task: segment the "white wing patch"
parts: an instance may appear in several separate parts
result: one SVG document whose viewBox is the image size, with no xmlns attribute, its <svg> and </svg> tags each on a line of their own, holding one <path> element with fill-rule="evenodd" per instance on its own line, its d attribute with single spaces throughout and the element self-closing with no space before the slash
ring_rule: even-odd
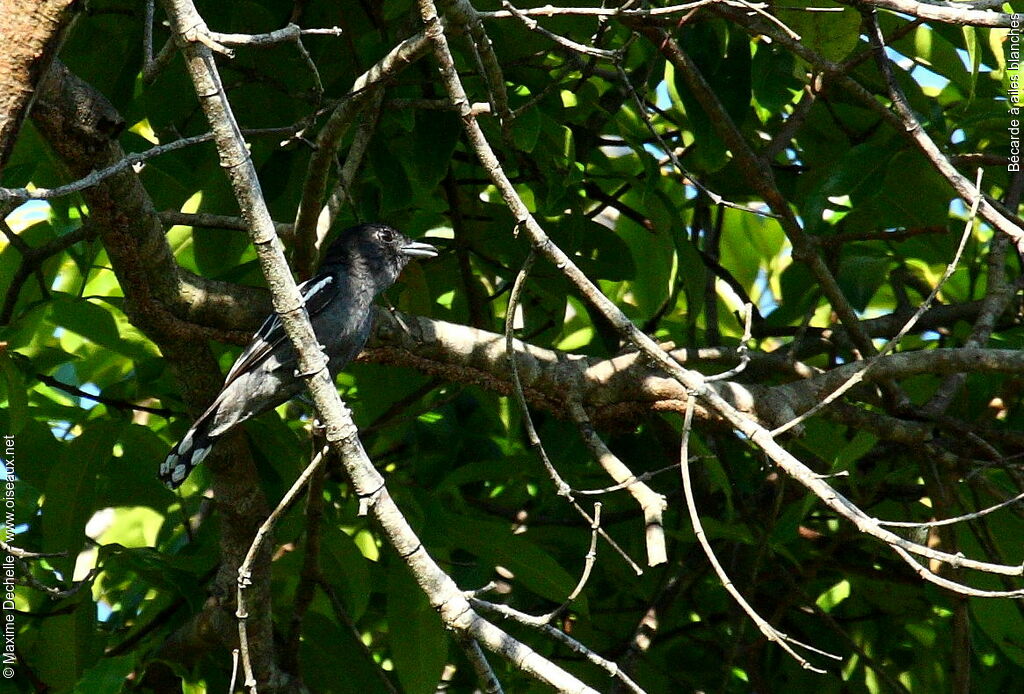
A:
<svg viewBox="0 0 1024 694">
<path fill-rule="evenodd" d="M 241 354 L 232 366 L 225 379 L 225 385 L 229 384 L 242 371 L 272 352 L 276 345 L 286 339 L 282 324 L 278 315 L 272 314 L 265 321 L 260 328 L 254 335 L 252 341 Z M 309 280 L 299 286 L 303 302 L 310 314 L 318 313 L 327 303 L 322 298 L 320 302 L 313 300 L 335 281 L 334 275 L 327 274 L 321 277 Z"/>
<path fill-rule="evenodd" d="M 305 289 L 302 293 L 304 303 L 308 303 L 309 299 L 322 290 L 334 281 L 333 275 L 328 274 L 318 282 Z"/>
<path fill-rule="evenodd" d="M 160 476 L 168 487 L 175 488 L 207 457 L 217 439 L 236 424 L 238 420 L 233 420 L 225 427 L 223 421 L 219 427 L 216 423 L 225 390 L 221 393 L 211 406 L 193 425 L 160 466 Z M 277 347 L 287 339 L 279 316 L 273 313 L 264 322 L 251 341 L 230 369 L 225 380 L 225 388 L 240 375 L 251 369 L 259 369 L 265 359 L 271 367 L 277 367 L 282 357 Z M 307 281 L 299 286 L 304 305 L 311 317 L 323 312 L 337 293 L 335 275 L 328 273 Z"/>
</svg>

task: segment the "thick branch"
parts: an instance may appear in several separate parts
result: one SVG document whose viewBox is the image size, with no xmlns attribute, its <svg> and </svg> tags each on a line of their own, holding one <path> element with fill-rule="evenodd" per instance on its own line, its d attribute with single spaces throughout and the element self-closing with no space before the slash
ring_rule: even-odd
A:
<svg viewBox="0 0 1024 694">
<path fill-rule="evenodd" d="M 549 684 L 566 691 L 585 692 L 593 691 L 557 666 L 476 615 L 460 590 L 432 559 L 387 492 L 382 479 L 363 449 L 350 413 L 340 399 L 290 273 L 260 190 L 258 178 L 222 87 L 210 48 L 196 37 L 207 34 L 206 27 L 190 0 L 165 0 L 165 5 L 196 89 L 215 134 L 215 142 L 243 214 L 250 226 L 250 233 L 273 296 L 273 302 L 298 356 L 298 364 L 325 428 L 327 441 L 340 455 L 356 492 L 383 528 L 386 537 L 404 560 L 446 625 L 477 640 L 486 647 L 500 653 Z M 240 601 L 249 576 L 240 576 L 238 612 L 243 661 L 247 652 L 248 617 Z M 257 684 L 251 664 L 246 662 L 246 686 L 255 692 Z M 259 635 L 264 657 L 272 656 L 272 647 L 265 633 Z M 264 673 L 272 667 L 272 662 L 262 662 Z"/>
<path fill-rule="evenodd" d="M 184 387 L 185 398 L 193 411 L 200 411 L 219 389 L 223 376 L 195 326 L 178 315 L 188 315 L 187 299 L 179 284 L 179 272 L 152 203 L 135 172 L 127 169 L 82 192 L 90 212 L 90 220 L 100 237 L 125 297 L 125 310 L 131 321 L 158 345 Z M 80 177 L 95 169 L 102 169 L 123 158 L 124 152 L 114 139 L 124 122 L 103 96 L 56 63 L 40 88 L 32 114 L 35 125 L 74 177 Z M 232 569 L 240 562 L 242 552 L 266 507 L 252 461 L 244 447 L 234 438 L 213 454 L 209 463 L 215 471 L 213 489 L 221 510 L 221 550 L 224 569 L 218 576 L 216 594 L 225 594 L 225 588 L 233 583 Z M 160 657 L 179 659 L 198 657 L 211 633 L 223 644 L 230 642 L 231 632 L 220 629 L 225 622 L 217 617 L 217 602 L 211 602 L 212 609 L 201 613 L 165 646 Z M 212 304 L 230 303 L 235 293 L 222 292 L 228 285 L 211 286 Z M 265 581 L 259 584 L 260 592 L 269 589 Z M 248 296 L 243 287 L 231 291 Z M 206 628 L 191 628 L 201 622 Z"/>
<path fill-rule="evenodd" d="M 862 0 L 866 4 L 928 20 L 932 20 L 953 25 L 991 27 L 1010 27 L 1013 20 L 1012 15 L 985 10 L 980 10 L 969 7 L 964 7 L 965 3 L 955 2 L 919 2 L 915 0 Z"/>
<path fill-rule="evenodd" d="M 47 72 L 73 19 L 76 3 L 72 0 L 4 0 L 0 5 L 0 45 L 4 46 L 0 54 L 0 172 L 4 168 L 11 153 L 18 133 L 28 111 L 38 82 Z"/>
<path fill-rule="evenodd" d="M 997 574 L 1018 576 L 1024 574 L 1024 567 L 994 564 L 939 551 L 908 540 L 882 528 L 854 503 L 847 499 L 777 442 L 769 431 L 751 418 L 739 412 L 710 387 L 701 374 L 684 369 L 632 323 L 626 315 L 591 282 L 570 257 L 553 242 L 530 211 L 507 176 L 470 108 L 469 100 L 457 71 L 441 24 L 431 0 L 419 0 L 420 10 L 440 66 L 442 78 L 450 99 L 459 109 L 469 142 L 516 221 L 518 227 L 540 253 L 555 265 L 597 311 L 604 315 L 621 336 L 638 347 L 648 358 L 659 365 L 690 392 L 701 398 L 788 474 L 810 490 L 837 513 L 851 522 L 861 531 L 898 548 L 956 567 L 964 567 Z"/>
</svg>

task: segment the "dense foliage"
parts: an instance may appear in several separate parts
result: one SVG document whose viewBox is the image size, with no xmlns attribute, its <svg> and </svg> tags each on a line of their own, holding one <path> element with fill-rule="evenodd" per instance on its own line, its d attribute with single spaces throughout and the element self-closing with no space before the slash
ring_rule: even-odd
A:
<svg viewBox="0 0 1024 694">
<path fill-rule="evenodd" d="M 456 63 L 477 119 L 519 196 L 549 236 L 632 322 L 690 368 L 709 375 L 736 367 L 745 344 L 750 364 L 716 387 L 746 416 L 772 430 L 823 399 L 854 373 L 843 366 L 873 357 L 938 287 L 937 296 L 870 378 L 777 440 L 871 518 L 918 522 L 958 516 L 1010 499 L 1022 490 L 1022 382 L 1019 241 L 992 221 L 997 214 L 1015 227 L 1023 179 L 1009 172 L 1007 28 L 878 12 L 891 80 L 875 61 L 871 7 L 797 1 L 755 12 L 731 1 L 661 15 L 471 16 L 466 2 L 439 3 Z M 689 448 L 696 509 L 717 559 L 751 607 L 779 630 L 842 661 L 797 648 L 824 675 L 811 672 L 766 638 L 724 588 L 696 539 L 678 468 L 685 393 L 637 350 L 561 269 L 539 255 L 523 285 L 515 337 L 593 365 L 579 383 L 528 372 L 525 396 L 545 454 L 589 514 L 599 499 L 601 525 L 623 554 L 601 537 L 590 569 L 591 528 L 553 481 L 528 438 L 504 357 L 471 363 L 473 349 L 501 353 L 511 287 L 532 243 L 480 161 L 441 78 L 431 43 L 355 94 L 354 81 L 424 26 L 416 2 L 199 2 L 211 32 L 259 34 L 288 25 L 341 30 L 258 46 L 233 45 L 216 62 L 275 222 L 293 224 L 318 153 L 327 158 L 327 186 L 340 200 L 332 229 L 377 219 L 443 247 L 441 258 L 411 265 L 387 299 L 398 311 L 338 383 L 370 456 L 426 548 L 463 591 L 496 584 L 480 598 L 538 615 L 560 606 L 589 567 L 584 589 L 551 624 L 628 673 L 644 691 L 1007 692 L 1024 678 L 1024 613 L 1013 598 L 970 597 L 920 577 L 917 562 L 944 580 L 997 592 L 1021 587 L 1014 578 L 919 557 L 908 562 L 830 507 L 699 399 Z M 160 486 L 154 472 L 271 306 L 263 277 L 215 146 L 208 139 L 162 153 L 66 195 L 5 198 L 0 255 L 0 434 L 13 435 L 17 493 L 11 544 L 46 556 L 18 560 L 16 679 L 21 691 L 226 691 L 232 676 L 234 574 L 256 528 L 310 458 L 310 405 L 296 400 L 246 426 L 244 442 L 195 472 L 177 496 Z M 257 666 L 311 692 L 386 692 L 473 691 L 479 681 L 459 639 L 446 629 L 400 557 L 365 515 L 337 459 L 278 523 L 264 562 L 266 591 L 250 610 L 271 610 L 274 662 Z M 143 3 L 92 0 L 67 35 L 58 57 L 72 74 L 106 97 L 124 122 L 109 133 L 130 153 L 210 131 L 180 49 L 146 67 Z M 0 178 L 5 188 L 57 188 L 101 167 L 75 134 L 58 134 L 42 96 Z M 1003 566 L 1024 562 L 1022 509 L 1013 505 L 958 524 L 889 529 L 927 547 Z M 667 562 L 649 567 L 644 518 L 634 498 L 611 479 L 581 435 L 572 404 L 580 402 L 611 452 L 666 500 Z M 624 685 L 549 634 L 480 612 L 600 692 Z M 281 227 L 298 275 L 306 278 L 322 190 L 300 232 Z M 980 165 L 990 211 L 972 216 L 936 156 L 972 182 Z M 547 690 L 515 664 L 487 654 L 506 691 Z M 897 85 L 921 123 L 919 133 L 893 100 Z M 157 6 L 154 53 L 172 35 Z M 338 140 L 324 139 L 325 123 L 346 108 Z M 742 342 L 746 303 L 752 304 L 751 339 Z M 480 0 L 476 10 L 501 10 L 502 3 Z M 454 337 L 451 323 L 479 330 Z"/>
</svg>

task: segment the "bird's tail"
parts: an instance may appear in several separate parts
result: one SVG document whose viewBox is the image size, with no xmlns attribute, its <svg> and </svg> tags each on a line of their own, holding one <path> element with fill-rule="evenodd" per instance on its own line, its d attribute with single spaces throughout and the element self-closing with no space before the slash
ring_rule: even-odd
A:
<svg viewBox="0 0 1024 694">
<path fill-rule="evenodd" d="M 165 485 L 172 490 L 180 486 L 195 467 L 199 465 L 209 453 L 213 445 L 225 432 L 212 433 L 218 403 L 216 402 L 194 422 L 186 434 L 172 449 L 160 467 L 158 475 Z"/>
</svg>

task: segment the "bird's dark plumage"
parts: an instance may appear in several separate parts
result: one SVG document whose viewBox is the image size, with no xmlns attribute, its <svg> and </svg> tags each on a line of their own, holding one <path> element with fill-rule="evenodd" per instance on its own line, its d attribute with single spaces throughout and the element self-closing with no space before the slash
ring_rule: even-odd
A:
<svg viewBox="0 0 1024 694">
<path fill-rule="evenodd" d="M 364 224 L 345 230 L 329 247 L 317 275 L 299 286 L 313 329 L 329 360 L 328 365 L 332 378 L 360 352 L 369 334 L 372 301 L 378 294 L 391 286 L 412 257 L 433 257 L 437 252 L 431 245 L 412 241 L 397 231 L 383 224 Z M 297 357 L 277 314 L 269 316 L 231 368 L 217 397 L 172 450 L 160 468 L 159 476 L 169 488 L 176 488 L 207 455 L 216 441 L 244 421 L 271 409 L 300 393 L 305 385 L 296 373 Z"/>
</svg>

